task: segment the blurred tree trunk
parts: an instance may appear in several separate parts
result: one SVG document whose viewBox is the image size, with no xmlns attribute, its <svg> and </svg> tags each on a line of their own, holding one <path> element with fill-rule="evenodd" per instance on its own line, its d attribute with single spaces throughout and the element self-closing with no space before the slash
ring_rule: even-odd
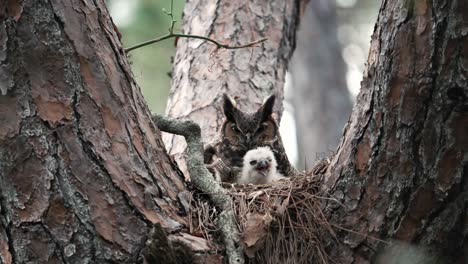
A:
<svg viewBox="0 0 468 264">
<path fill-rule="evenodd" d="M 160 133 L 150 121 L 149 111 L 141 94 L 135 83 L 115 30 L 103 1 L 0 1 L 0 240 L 0 258 L 2 263 L 135 263 L 145 243 L 149 229 L 153 223 L 158 223 L 171 232 L 186 225 L 186 220 L 179 213 L 178 193 L 185 188 L 182 177 L 164 149 Z"/>
<path fill-rule="evenodd" d="M 418 263 L 468 263 L 468 154 L 468 98 L 468 6 L 466 1 L 453 1 L 445 0 L 427 1 L 388 0 L 383 2 L 373 36 L 366 70 L 360 93 L 337 153 L 330 164 L 324 189 L 337 199 L 341 206 L 334 202 L 327 204 L 327 215 L 330 222 L 341 227 L 337 231 L 337 241 L 342 242 L 330 246 L 331 257 L 338 263 L 404 263 L 394 259 L 401 256 Z M 381 241 L 397 240 L 407 243 L 387 250 L 382 249 L 389 245 Z M 409 247 L 410 242 L 417 247 Z"/>
<path fill-rule="evenodd" d="M 284 80 L 288 63 L 294 49 L 296 32 L 299 21 L 299 15 L 305 7 L 307 0 L 295 0 L 273 1 L 262 0 L 256 1 L 218 1 L 196 0 L 187 2 L 184 6 L 182 31 L 186 34 L 196 34 L 210 37 L 232 45 L 242 45 L 265 37 L 269 39 L 255 48 L 216 51 L 215 46 L 196 39 L 179 39 L 177 43 L 177 51 L 173 71 L 173 81 L 166 110 L 166 114 L 172 117 L 189 118 L 195 121 L 200 125 L 205 143 L 209 143 L 218 137 L 218 131 L 223 121 L 224 116 L 221 108 L 222 94 L 226 93 L 235 99 L 242 109 L 248 111 L 257 109 L 268 95 L 273 94 L 277 96 L 275 107 L 279 122 L 283 108 L 282 104 Z M 182 137 L 164 134 L 164 141 L 169 152 L 174 155 L 181 167 L 186 168 L 181 156 L 186 146 Z"/>
<path fill-rule="evenodd" d="M 292 88 L 292 101 L 295 109 L 294 114 L 296 120 L 299 164 L 302 169 L 306 165 L 310 168 L 318 156 L 323 157 L 336 149 L 342 134 L 343 127 L 349 116 L 352 106 L 346 83 L 346 67 L 341 55 L 341 48 L 338 42 L 335 5 L 335 1 L 325 1 L 311 0 L 306 9 L 298 34 L 297 47 L 291 62 Z"/>
</svg>

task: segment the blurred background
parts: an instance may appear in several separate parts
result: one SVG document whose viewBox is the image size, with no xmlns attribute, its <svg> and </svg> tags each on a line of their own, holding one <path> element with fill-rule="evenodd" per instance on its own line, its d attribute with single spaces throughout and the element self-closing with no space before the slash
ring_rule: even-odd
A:
<svg viewBox="0 0 468 264">
<path fill-rule="evenodd" d="M 167 34 L 170 27 L 171 20 L 163 11 L 163 9 L 170 11 L 170 0 L 108 0 L 107 5 L 109 9 L 113 20 L 122 35 L 122 40 L 125 47 L 129 47 L 154 38 Z M 133 72 L 151 110 L 158 113 L 164 113 L 167 98 L 170 86 L 170 78 L 168 73 L 171 69 L 171 57 L 175 55 L 175 39 L 170 39 L 135 50 L 129 53 L 129 61 L 131 62 Z M 174 0 L 174 9 L 175 19 L 180 21 L 185 0 Z M 177 23 L 175 29 L 179 31 L 181 23 Z"/>
<path fill-rule="evenodd" d="M 310 0 L 301 23 L 297 41 L 297 47 L 290 65 L 285 88 L 285 110 L 280 127 L 285 147 L 290 159 L 300 168 L 310 167 L 317 158 L 327 157 L 335 151 L 350 113 L 354 98 L 359 91 L 372 34 L 381 1 L 369 0 Z M 108 6 L 114 21 L 121 33 L 124 46 L 129 47 L 166 34 L 170 26 L 170 18 L 162 11 L 170 9 L 170 0 L 107 0 Z M 169 39 L 164 41 L 141 48 L 130 53 L 130 60 L 133 72 L 151 110 L 157 113 L 164 113 L 165 107 L 170 85 L 171 57 L 175 55 L 174 39 Z M 174 18 L 180 21 L 185 0 L 174 0 Z M 175 27 L 178 32 L 180 26 L 179 22 Z"/>
</svg>

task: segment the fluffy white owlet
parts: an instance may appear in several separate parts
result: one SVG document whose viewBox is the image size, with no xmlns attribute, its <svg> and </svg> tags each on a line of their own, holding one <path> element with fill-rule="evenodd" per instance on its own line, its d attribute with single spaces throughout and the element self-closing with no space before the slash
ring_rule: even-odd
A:
<svg viewBox="0 0 468 264">
<path fill-rule="evenodd" d="M 240 178 L 238 178 L 237 183 L 242 184 L 264 184 L 273 182 L 282 179 L 287 178 L 276 171 L 277 163 L 273 153 L 269 147 L 258 147 L 247 152 L 243 159 L 243 163 L 242 172 Z"/>
</svg>

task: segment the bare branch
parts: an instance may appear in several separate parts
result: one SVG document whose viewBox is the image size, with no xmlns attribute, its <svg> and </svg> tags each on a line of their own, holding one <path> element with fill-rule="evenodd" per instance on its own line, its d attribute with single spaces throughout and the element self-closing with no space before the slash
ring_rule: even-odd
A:
<svg viewBox="0 0 468 264">
<path fill-rule="evenodd" d="M 174 33 L 174 28 L 177 21 L 173 18 L 173 0 L 171 0 L 170 12 L 168 12 L 163 8 L 163 12 L 171 18 L 171 25 L 169 29 L 169 33 L 163 36 L 150 40 L 144 42 L 128 48 L 125 48 L 125 52 L 129 52 L 136 49 L 155 43 L 171 38 L 177 37 L 182 38 L 189 38 L 205 40 L 205 41 L 210 42 L 216 45 L 217 49 L 239 49 L 244 48 L 255 47 L 259 44 L 266 41 L 268 38 L 262 38 L 247 44 L 241 45 L 233 46 L 226 44 L 221 43 L 221 42 L 211 38 L 203 36 L 187 34 L 178 33 Z"/>
<path fill-rule="evenodd" d="M 221 43 L 216 40 L 207 37 L 196 35 L 185 34 L 175 33 L 170 33 L 168 34 L 158 38 L 141 43 L 131 47 L 125 49 L 126 53 L 127 52 L 161 41 L 170 38 L 177 37 L 186 38 L 201 39 L 210 42 L 214 44 L 219 48 L 228 49 L 238 49 L 251 47 L 255 47 L 259 44 L 266 41 L 269 38 L 262 38 L 253 42 L 244 45 L 234 46 L 229 46 L 231 45 Z"/>
</svg>

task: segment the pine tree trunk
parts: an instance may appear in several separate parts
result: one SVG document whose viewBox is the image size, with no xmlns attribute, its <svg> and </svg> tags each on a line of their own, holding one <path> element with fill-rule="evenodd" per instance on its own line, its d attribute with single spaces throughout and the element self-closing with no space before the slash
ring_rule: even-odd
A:
<svg viewBox="0 0 468 264">
<path fill-rule="evenodd" d="M 330 222 L 341 227 L 337 232 L 337 240 L 342 242 L 330 248 L 331 257 L 338 263 L 390 263 L 389 258 L 419 252 L 423 261 L 418 263 L 431 263 L 438 258 L 439 263 L 467 263 L 468 241 L 467 236 L 468 210 L 468 155 L 468 105 L 466 100 L 468 93 L 468 6 L 466 1 L 451 1 L 447 0 L 425 1 L 388 0 L 383 2 L 373 36 L 367 67 L 357 103 L 347 126 L 338 152 L 331 163 L 325 188 L 342 206 L 334 202 L 328 203 L 327 214 Z M 388 251 L 381 250 L 388 245 L 380 240 L 391 242 L 397 240 L 413 244 L 419 247 L 397 246 Z"/>
<path fill-rule="evenodd" d="M 153 223 L 159 223 L 167 230 L 175 230 L 186 224 L 181 215 L 176 195 L 186 188 L 180 174 L 164 149 L 160 134 L 151 121 L 148 108 L 133 78 L 116 32 L 103 1 L 4 1 L 0 2 L 0 208 L 0 263 L 135 263 L 145 243 L 149 229 Z"/>
<path fill-rule="evenodd" d="M 337 35 L 336 9 L 334 1 L 322 1 L 312 0 L 307 7 L 298 34 L 297 47 L 291 62 L 292 90 L 292 101 L 295 109 L 294 114 L 296 120 L 299 164 L 301 168 L 312 166 L 317 158 L 322 158 L 335 151 L 342 133 L 343 128 L 347 121 L 352 107 L 349 93 L 346 84 L 346 67 L 341 55 L 341 48 L 338 42 Z"/>
<path fill-rule="evenodd" d="M 264 1 L 217 1 L 197 0 L 187 2 L 184 8 L 184 18 L 182 31 L 186 34 L 196 34 L 213 38 L 232 45 L 242 45 L 265 37 L 269 39 L 255 48 L 250 48 L 231 50 L 216 50 L 216 46 L 194 39 L 179 39 L 177 43 L 177 51 L 173 71 L 173 82 L 166 110 L 166 114 L 172 117 L 192 119 L 200 125 L 205 143 L 210 143 L 218 137 L 218 132 L 224 117 L 221 107 L 223 93 L 227 93 L 236 100 L 241 109 L 248 111 L 256 110 L 268 95 L 273 94 L 277 95 L 276 111 L 279 122 L 283 108 L 282 106 L 284 79 L 288 63 L 295 46 L 295 38 L 299 20 L 299 13 L 304 9 L 306 0 Z M 175 155 L 176 159 L 181 167 L 185 167 L 181 154 L 184 150 L 186 145 L 182 138 L 171 135 L 164 135 L 164 141 L 169 152 Z"/>
</svg>

